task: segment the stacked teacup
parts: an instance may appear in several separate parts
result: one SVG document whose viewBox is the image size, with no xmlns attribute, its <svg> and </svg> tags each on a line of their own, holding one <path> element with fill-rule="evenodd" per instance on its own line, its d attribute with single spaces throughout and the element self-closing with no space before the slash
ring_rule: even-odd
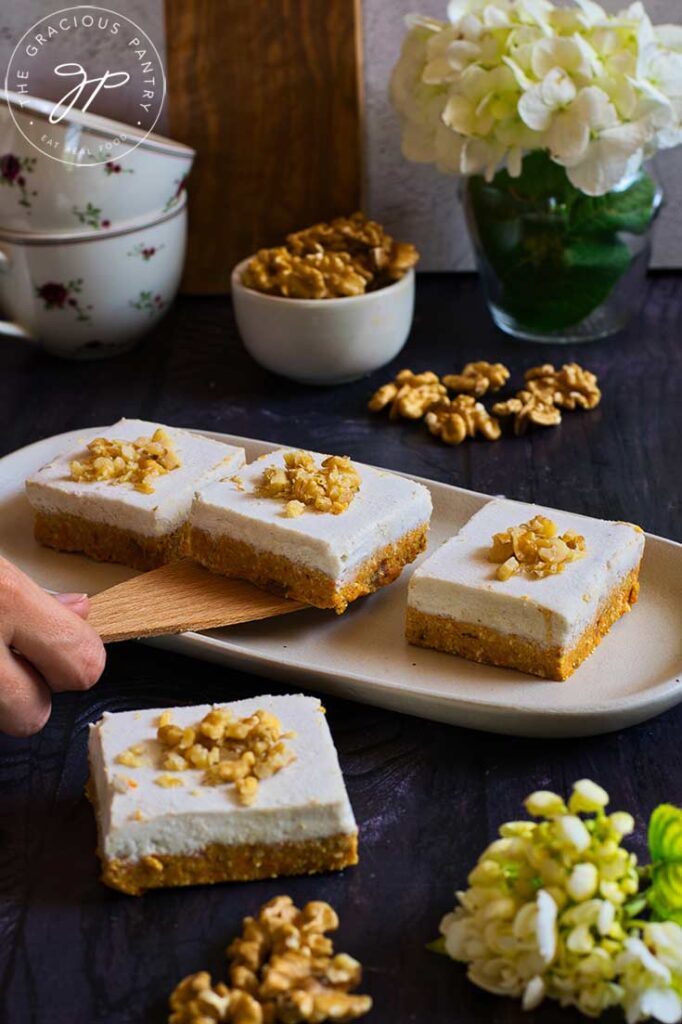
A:
<svg viewBox="0 0 682 1024">
<path fill-rule="evenodd" d="M 193 162 L 193 149 L 155 134 L 146 135 L 125 124 L 73 109 L 55 124 L 49 122 L 54 103 L 0 91 L 0 316 L 0 333 L 38 342 L 49 352 L 69 358 L 102 358 L 131 349 L 164 315 L 177 292 L 185 257 L 187 213 L 186 181 Z"/>
</svg>

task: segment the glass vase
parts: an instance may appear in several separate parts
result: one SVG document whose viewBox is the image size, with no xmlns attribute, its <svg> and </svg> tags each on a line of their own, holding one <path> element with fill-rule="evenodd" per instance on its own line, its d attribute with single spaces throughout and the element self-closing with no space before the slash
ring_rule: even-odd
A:
<svg viewBox="0 0 682 1024">
<path fill-rule="evenodd" d="M 653 224 L 662 203 L 662 191 L 649 172 L 642 169 L 611 192 L 596 198 L 587 196 L 570 184 L 564 169 L 553 163 L 546 154 L 538 152 L 525 157 L 520 178 L 513 178 L 504 170 L 488 183 L 479 175 L 462 181 L 462 199 L 486 298 L 494 321 L 503 331 L 516 337 L 537 342 L 570 343 L 594 340 L 619 332 L 641 308 L 645 291 Z"/>
</svg>

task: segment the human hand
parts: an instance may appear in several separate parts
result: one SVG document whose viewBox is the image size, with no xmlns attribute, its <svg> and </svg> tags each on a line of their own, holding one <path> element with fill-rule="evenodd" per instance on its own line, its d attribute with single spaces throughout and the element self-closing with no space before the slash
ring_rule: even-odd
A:
<svg viewBox="0 0 682 1024">
<path fill-rule="evenodd" d="M 15 736 L 28 736 L 42 729 L 51 714 L 51 694 L 69 690 L 87 690 L 98 681 L 104 668 L 106 656 L 102 641 L 85 620 L 89 610 L 88 595 L 78 594 L 49 595 L 12 564 L 0 557 L 0 731 Z"/>
</svg>

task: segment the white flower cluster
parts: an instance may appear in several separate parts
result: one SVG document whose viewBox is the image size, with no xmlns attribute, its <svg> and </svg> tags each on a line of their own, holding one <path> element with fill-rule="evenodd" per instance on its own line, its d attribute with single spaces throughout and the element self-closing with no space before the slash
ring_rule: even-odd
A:
<svg viewBox="0 0 682 1024">
<path fill-rule="evenodd" d="M 468 879 L 469 889 L 456 894 L 460 905 L 441 922 L 445 950 L 453 959 L 467 963 L 469 980 L 491 993 L 522 998 L 523 1009 L 532 1010 L 547 996 L 594 1018 L 613 1005 L 623 1007 L 628 1024 L 653 1019 L 668 1024 L 682 1021 L 682 927 L 670 922 L 634 924 L 625 906 L 639 892 L 636 857 L 621 846 L 622 838 L 635 828 L 631 815 L 621 812 L 607 814 L 608 793 L 589 779 L 576 782 L 567 806 L 559 795 L 541 790 L 527 798 L 526 809 L 541 821 L 514 821 L 500 827 L 500 837 L 485 850 Z"/>
<path fill-rule="evenodd" d="M 682 27 L 670 25 L 653 26 L 641 2 L 635 2 L 618 15 L 609 15 L 593 0 L 574 0 L 575 7 L 558 7 L 548 0 L 449 0 L 447 23 L 413 14 L 407 18 L 409 30 L 392 76 L 391 97 L 403 120 L 403 153 L 409 160 L 436 164 L 441 171 L 467 175 L 484 173 L 489 180 L 505 165 L 512 176 L 519 175 L 525 152 L 543 150 L 565 169 L 571 183 L 588 196 L 601 196 L 632 176 L 653 152 L 682 143 Z"/>
</svg>

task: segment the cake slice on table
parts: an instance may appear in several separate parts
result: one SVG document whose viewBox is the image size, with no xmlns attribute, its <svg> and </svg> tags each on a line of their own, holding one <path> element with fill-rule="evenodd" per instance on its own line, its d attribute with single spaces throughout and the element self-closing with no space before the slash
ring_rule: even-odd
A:
<svg viewBox="0 0 682 1024">
<path fill-rule="evenodd" d="M 209 569 L 274 589 L 307 604 L 343 612 L 349 603 L 393 581 L 425 547 L 432 506 L 429 490 L 411 480 L 338 457 L 300 451 L 279 451 L 262 457 L 243 469 L 232 481 L 221 481 L 202 489 L 193 504 L 185 552 Z"/>
<path fill-rule="evenodd" d="M 181 535 L 197 488 L 221 477 L 235 473 L 244 462 L 244 450 L 184 430 L 144 421 L 123 419 L 103 431 L 86 431 L 78 444 L 58 456 L 26 481 L 26 493 L 35 513 L 35 537 L 41 544 L 64 551 L 81 552 L 99 561 L 117 562 L 142 570 L 152 569 L 178 556 Z"/>
<path fill-rule="evenodd" d="M 257 697 L 224 705 L 109 713 L 90 728 L 89 753 L 91 778 L 88 792 L 96 810 L 104 883 L 133 895 L 152 888 L 308 874 L 341 869 L 357 863 L 357 829 L 322 704 L 315 698 L 299 695 Z"/>
<path fill-rule="evenodd" d="M 410 643 L 460 655 L 471 660 L 510 668 L 556 680 L 567 679 L 599 643 L 612 626 L 637 601 L 644 536 L 639 527 L 621 522 L 610 522 L 506 500 L 491 500 L 414 572 L 409 586 L 406 636 Z"/>
</svg>

